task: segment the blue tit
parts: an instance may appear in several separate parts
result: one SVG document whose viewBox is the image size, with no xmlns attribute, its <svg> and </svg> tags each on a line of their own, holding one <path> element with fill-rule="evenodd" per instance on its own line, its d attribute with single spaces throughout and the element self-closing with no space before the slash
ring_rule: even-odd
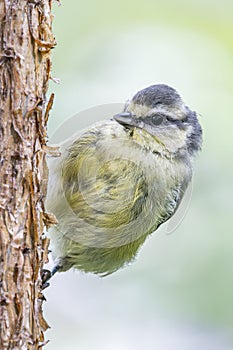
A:
<svg viewBox="0 0 233 350">
<path fill-rule="evenodd" d="M 49 230 L 52 252 L 55 262 L 52 274 L 74 268 L 87 272 L 91 272 L 102 276 L 110 274 L 132 261 L 148 236 L 155 231 L 175 213 L 192 177 L 192 162 L 202 145 L 202 130 L 196 114 L 187 107 L 175 89 L 166 85 L 159 84 L 150 86 L 138 92 L 126 103 L 123 111 L 109 119 L 97 123 L 84 130 L 82 130 L 60 145 L 61 157 L 49 160 L 49 177 L 46 204 L 46 210 L 56 215 L 58 223 Z"/>
</svg>

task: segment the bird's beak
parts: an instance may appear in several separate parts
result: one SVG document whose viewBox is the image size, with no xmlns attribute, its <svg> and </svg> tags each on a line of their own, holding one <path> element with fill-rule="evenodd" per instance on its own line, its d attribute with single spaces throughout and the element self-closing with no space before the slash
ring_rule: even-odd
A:
<svg viewBox="0 0 233 350">
<path fill-rule="evenodd" d="M 134 127 L 138 126 L 137 123 L 138 125 L 136 118 L 134 118 L 130 112 L 122 112 L 113 116 L 114 119 L 120 124 L 125 127 Z"/>
</svg>

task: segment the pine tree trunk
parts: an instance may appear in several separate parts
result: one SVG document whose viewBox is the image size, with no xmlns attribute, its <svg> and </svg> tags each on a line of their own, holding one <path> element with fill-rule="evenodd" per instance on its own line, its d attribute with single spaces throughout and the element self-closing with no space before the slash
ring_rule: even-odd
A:
<svg viewBox="0 0 233 350">
<path fill-rule="evenodd" d="M 44 212 L 44 199 L 46 192 L 46 166 L 45 162 L 46 140 L 46 125 L 51 102 L 46 106 L 45 95 L 47 91 L 51 65 L 50 56 L 50 51 L 55 44 L 51 29 L 51 0 L 0 0 L 0 115 L 0 264 L 0 350 L 11 349 L 40 349 L 44 344 L 44 332 L 48 326 L 42 315 L 42 308 L 43 296 L 41 292 L 41 278 L 40 273 L 43 265 L 47 258 L 48 240 L 42 236 L 45 223 L 49 224 L 50 216 Z"/>
</svg>

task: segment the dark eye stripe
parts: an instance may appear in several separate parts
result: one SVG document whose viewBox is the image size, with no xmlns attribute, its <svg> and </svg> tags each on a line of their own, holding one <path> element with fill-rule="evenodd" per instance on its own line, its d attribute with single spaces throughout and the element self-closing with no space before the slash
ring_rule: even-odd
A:
<svg viewBox="0 0 233 350">
<path fill-rule="evenodd" d="M 181 129 L 184 128 L 185 124 L 183 123 L 188 122 L 188 118 L 187 116 L 183 119 L 182 120 L 174 119 L 166 115 L 159 113 L 154 114 L 156 115 L 150 116 L 149 116 L 143 119 L 147 123 L 155 126 L 163 124 L 165 122 L 170 123 L 174 125 L 174 124 Z"/>
<path fill-rule="evenodd" d="M 170 117 L 166 116 L 166 119 L 170 122 L 178 124 L 183 123 L 188 121 L 187 115 L 184 119 L 174 119 Z"/>
</svg>

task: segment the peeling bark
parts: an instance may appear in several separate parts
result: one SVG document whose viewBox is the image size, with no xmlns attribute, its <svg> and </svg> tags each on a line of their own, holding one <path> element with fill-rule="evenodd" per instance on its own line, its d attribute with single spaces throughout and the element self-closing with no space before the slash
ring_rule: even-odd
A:
<svg viewBox="0 0 233 350">
<path fill-rule="evenodd" d="M 44 225 L 49 225 L 49 215 L 44 212 L 44 199 L 46 192 L 46 164 L 45 160 L 46 144 L 46 125 L 53 98 L 52 96 L 46 110 L 46 95 L 51 68 L 50 51 L 56 44 L 51 29 L 51 0 L 0 0 L 0 137 L 0 287 L 0 349 L 41 349 L 45 343 L 44 331 L 49 327 L 42 314 L 43 295 L 41 291 L 41 278 L 40 274 L 43 264 L 47 261 L 48 241 L 43 235 Z"/>
</svg>

